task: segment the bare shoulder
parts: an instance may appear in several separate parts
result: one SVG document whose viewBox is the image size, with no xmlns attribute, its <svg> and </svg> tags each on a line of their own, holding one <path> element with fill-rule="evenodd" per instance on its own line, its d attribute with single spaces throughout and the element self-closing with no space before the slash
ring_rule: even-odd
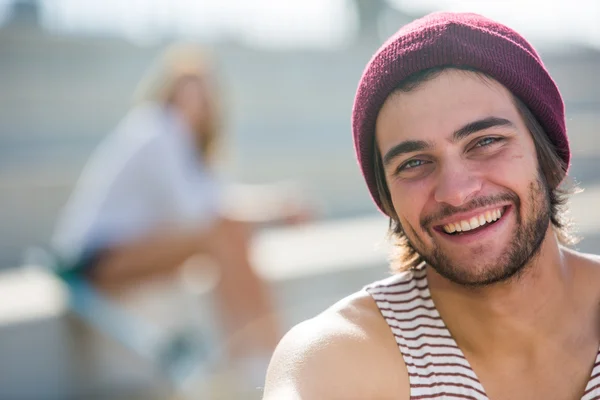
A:
<svg viewBox="0 0 600 400">
<path fill-rule="evenodd" d="M 582 254 L 582 255 L 586 260 L 589 263 L 594 267 L 596 268 L 600 268 L 600 255 L 592 254 Z"/>
<path fill-rule="evenodd" d="M 600 304 L 600 255 L 582 253 L 571 250 L 567 250 L 566 254 L 574 264 L 576 267 L 576 275 L 578 278 L 576 280 L 578 287 L 577 291 L 580 293 L 586 294 L 586 298 L 594 304 Z"/>
<path fill-rule="evenodd" d="M 578 251 L 573 250 L 571 249 L 567 249 L 571 254 L 575 254 L 581 259 L 587 260 L 587 261 L 595 263 L 600 266 L 600 254 L 585 253 Z"/>
<path fill-rule="evenodd" d="M 594 288 L 600 299 L 600 255 L 590 254 L 581 254 L 580 256 L 585 267 L 589 272 L 590 279 L 590 283 Z"/>
<path fill-rule="evenodd" d="M 576 265 L 593 279 L 595 278 L 600 279 L 600 255 L 585 253 L 580 252 L 568 249 L 566 253 L 576 264 Z"/>
<path fill-rule="evenodd" d="M 344 299 L 316 317 L 301 323 L 287 333 L 276 349 L 269 367 L 265 389 L 265 399 L 320 399 L 409 398 L 409 388 L 407 371 L 393 336 L 370 295 L 363 290 Z"/>
</svg>

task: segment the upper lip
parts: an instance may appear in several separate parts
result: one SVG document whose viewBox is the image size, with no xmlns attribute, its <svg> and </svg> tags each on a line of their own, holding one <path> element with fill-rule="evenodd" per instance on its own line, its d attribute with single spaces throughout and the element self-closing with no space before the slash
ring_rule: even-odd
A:
<svg viewBox="0 0 600 400">
<path fill-rule="evenodd" d="M 477 216 L 487 211 L 491 211 L 500 208 L 504 208 L 510 204 L 499 204 L 495 205 L 482 208 L 478 208 L 467 212 L 459 213 L 454 214 L 438 222 L 433 223 L 432 226 L 440 228 L 450 223 L 456 223 L 465 220 L 469 220 L 473 217 Z"/>
</svg>

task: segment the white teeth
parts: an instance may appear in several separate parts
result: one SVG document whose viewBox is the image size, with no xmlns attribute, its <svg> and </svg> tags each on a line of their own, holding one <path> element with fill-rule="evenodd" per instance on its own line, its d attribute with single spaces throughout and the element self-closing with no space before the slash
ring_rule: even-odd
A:
<svg viewBox="0 0 600 400">
<path fill-rule="evenodd" d="M 486 211 L 484 215 L 485 215 L 485 219 L 488 223 L 492 221 L 492 217 L 490 211 Z"/>
<path fill-rule="evenodd" d="M 479 227 L 479 221 L 477 217 L 472 217 L 469 221 L 469 222 L 471 229 L 473 229 Z"/>
<path fill-rule="evenodd" d="M 480 214 L 478 218 L 479 226 L 485 225 L 484 224 L 486 223 L 486 219 L 484 215 L 482 213 L 481 216 Z"/>
<path fill-rule="evenodd" d="M 492 210 L 490 214 L 491 214 L 491 219 L 492 221 L 496 221 L 498 218 L 497 210 Z"/>
<path fill-rule="evenodd" d="M 443 228 L 446 233 L 451 233 L 455 232 L 454 224 L 447 224 L 446 226 L 445 224 Z"/>
<path fill-rule="evenodd" d="M 487 211 L 477 216 L 473 217 L 469 220 L 464 220 L 457 222 L 453 223 L 449 223 L 443 226 L 443 229 L 446 233 L 463 232 L 472 230 L 491 222 L 499 219 L 502 215 L 502 209 L 495 209 L 497 210 Z"/>
</svg>

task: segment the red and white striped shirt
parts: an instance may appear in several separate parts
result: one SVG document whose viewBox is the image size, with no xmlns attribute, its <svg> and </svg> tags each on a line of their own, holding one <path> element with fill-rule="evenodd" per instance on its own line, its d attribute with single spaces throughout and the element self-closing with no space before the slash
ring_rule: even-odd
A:
<svg viewBox="0 0 600 400">
<path fill-rule="evenodd" d="M 435 307 L 429 291 L 425 267 L 395 275 L 367 286 L 366 290 L 373 298 L 393 333 L 408 370 L 411 399 L 435 399 L 444 398 L 488 400 L 485 391 L 464 355 L 455 342 Z M 582 400 L 600 400 L 600 349 L 599 351 Z"/>
</svg>

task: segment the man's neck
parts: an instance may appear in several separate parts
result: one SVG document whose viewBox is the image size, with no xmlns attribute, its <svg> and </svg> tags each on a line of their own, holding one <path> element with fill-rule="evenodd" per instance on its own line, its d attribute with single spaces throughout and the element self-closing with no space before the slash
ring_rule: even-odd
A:
<svg viewBox="0 0 600 400">
<path fill-rule="evenodd" d="M 560 247 L 553 233 L 549 231 L 536 257 L 525 267 L 520 275 L 503 282 L 480 288 L 469 288 L 451 282 L 436 273 L 431 267 L 428 271 L 428 278 L 431 294 L 437 308 L 449 329 L 463 350 L 473 354 L 480 354 L 493 352 L 507 356 L 514 354 L 524 355 L 535 351 L 548 339 L 561 342 L 570 340 L 567 335 L 574 330 L 568 328 L 582 313 L 578 309 L 578 297 L 574 292 L 574 283 L 573 270 L 566 255 Z"/>
</svg>

